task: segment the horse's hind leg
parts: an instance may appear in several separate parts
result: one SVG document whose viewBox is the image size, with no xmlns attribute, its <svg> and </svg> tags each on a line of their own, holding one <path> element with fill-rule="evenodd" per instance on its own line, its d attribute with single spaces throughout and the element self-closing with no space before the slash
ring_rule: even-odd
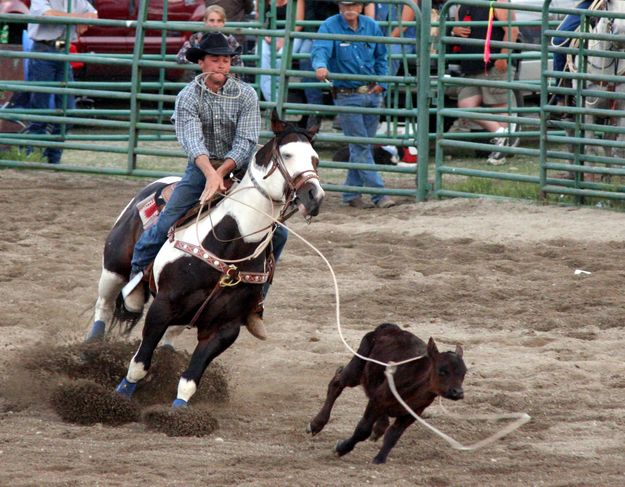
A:
<svg viewBox="0 0 625 487">
<path fill-rule="evenodd" d="M 200 339 L 193 353 L 188 367 L 181 376 L 177 391 L 177 396 L 172 406 L 175 408 L 185 407 L 190 399 L 196 391 L 204 371 L 213 360 L 233 344 L 240 332 L 240 325 L 235 326 L 226 326 L 210 334 L 208 337 Z"/>
<path fill-rule="evenodd" d="M 125 376 L 116 388 L 116 392 L 126 397 L 130 398 L 134 392 L 136 387 L 136 383 L 144 378 L 147 374 L 150 367 L 154 351 L 160 341 L 168 328 L 175 318 L 172 313 L 168 298 L 161 298 L 157 295 L 146 316 L 143 332 L 142 340 L 137 351 L 131 360 L 126 377 Z"/>
<path fill-rule="evenodd" d="M 125 282 L 125 278 L 104 268 L 103 268 L 100 278 L 98 290 L 98 298 L 95 306 L 94 321 L 85 339 L 86 343 L 102 339 L 106 331 L 106 327 L 110 325 L 113 315 L 117 296 Z"/>
</svg>

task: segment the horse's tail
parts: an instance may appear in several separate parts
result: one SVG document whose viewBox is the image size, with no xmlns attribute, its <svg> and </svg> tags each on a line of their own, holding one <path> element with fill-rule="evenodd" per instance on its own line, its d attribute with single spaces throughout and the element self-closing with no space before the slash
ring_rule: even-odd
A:
<svg viewBox="0 0 625 487">
<path fill-rule="evenodd" d="M 143 309 L 138 312 L 131 311 L 126 308 L 122 294 L 120 292 L 117 297 L 110 328 L 112 330 L 118 327 L 121 334 L 125 335 L 129 335 L 143 316 Z M 147 295 L 146 300 L 147 302 Z"/>
</svg>

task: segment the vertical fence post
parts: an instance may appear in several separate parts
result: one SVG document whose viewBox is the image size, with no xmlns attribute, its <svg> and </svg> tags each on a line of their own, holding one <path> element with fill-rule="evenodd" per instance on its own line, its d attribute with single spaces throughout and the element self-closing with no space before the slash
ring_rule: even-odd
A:
<svg viewBox="0 0 625 487">
<path fill-rule="evenodd" d="M 135 43 L 133 53 L 133 62 L 131 68 L 131 85 L 130 108 L 130 116 L 129 120 L 130 124 L 128 146 L 127 172 L 130 174 L 136 169 L 136 162 L 137 156 L 136 152 L 138 141 L 138 134 L 137 123 L 139 119 L 140 102 L 138 96 L 141 87 L 142 69 L 139 62 L 143 53 L 144 45 L 144 24 L 147 20 L 149 3 L 147 0 L 140 3 L 141 9 L 137 19 L 135 34 Z M 168 0 L 164 0 L 165 5 Z"/>
<path fill-rule="evenodd" d="M 416 39 L 419 39 L 419 55 L 417 59 L 417 71 L 418 81 L 417 104 L 418 136 L 417 145 L 418 160 L 417 173 L 417 201 L 425 201 L 427 197 L 428 185 L 429 141 L 429 118 L 430 96 L 430 47 L 431 13 L 432 5 L 430 0 L 421 0 L 421 18 L 417 25 L 417 32 Z"/>
</svg>

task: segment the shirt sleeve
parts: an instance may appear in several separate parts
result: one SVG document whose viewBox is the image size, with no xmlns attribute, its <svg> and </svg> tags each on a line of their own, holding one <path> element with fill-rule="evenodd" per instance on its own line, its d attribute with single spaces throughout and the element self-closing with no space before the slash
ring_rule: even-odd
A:
<svg viewBox="0 0 625 487">
<path fill-rule="evenodd" d="M 323 39 L 314 39 L 311 53 L 313 70 L 317 70 L 319 68 L 327 68 L 329 59 L 331 58 L 334 46 L 334 41 Z M 326 25 L 322 24 L 317 33 L 330 33 Z"/>
<path fill-rule="evenodd" d="M 377 75 L 384 76 L 388 76 L 388 72 L 387 49 L 386 44 L 380 43 L 376 43 L 374 51 L 374 70 Z M 376 24 L 376 27 L 374 35 L 381 37 L 384 37 L 379 27 Z M 387 88 L 387 83 L 379 83 L 380 86 Z"/>
<path fill-rule="evenodd" d="M 260 122 L 260 109 L 257 95 L 253 89 L 247 87 L 241 94 L 241 106 L 234 139 L 231 150 L 226 154 L 225 158 L 230 158 L 234 160 L 237 169 L 246 168 L 255 152 L 259 136 Z"/>
<path fill-rule="evenodd" d="M 49 0 L 32 0 L 29 12 L 29 15 L 36 16 L 41 16 L 47 11 L 52 9 L 51 5 Z"/>
<path fill-rule="evenodd" d="M 176 99 L 175 110 L 172 119 L 174 122 L 176 135 L 179 143 L 191 161 L 195 161 L 198 156 L 203 155 L 209 156 L 209 152 L 205 144 L 199 112 L 199 99 L 193 95 L 193 88 L 183 90 Z"/>
</svg>

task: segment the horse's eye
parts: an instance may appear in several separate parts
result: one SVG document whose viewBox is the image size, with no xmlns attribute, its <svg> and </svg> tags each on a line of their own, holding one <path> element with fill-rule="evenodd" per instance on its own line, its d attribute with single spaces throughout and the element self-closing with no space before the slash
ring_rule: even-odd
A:
<svg viewBox="0 0 625 487">
<path fill-rule="evenodd" d="M 292 154 L 288 153 L 284 153 L 286 154 L 283 154 L 283 159 L 288 159 L 292 158 Z"/>
<path fill-rule="evenodd" d="M 450 374 L 449 373 L 446 369 L 439 369 L 438 374 L 441 377 L 445 377 Z"/>
</svg>

